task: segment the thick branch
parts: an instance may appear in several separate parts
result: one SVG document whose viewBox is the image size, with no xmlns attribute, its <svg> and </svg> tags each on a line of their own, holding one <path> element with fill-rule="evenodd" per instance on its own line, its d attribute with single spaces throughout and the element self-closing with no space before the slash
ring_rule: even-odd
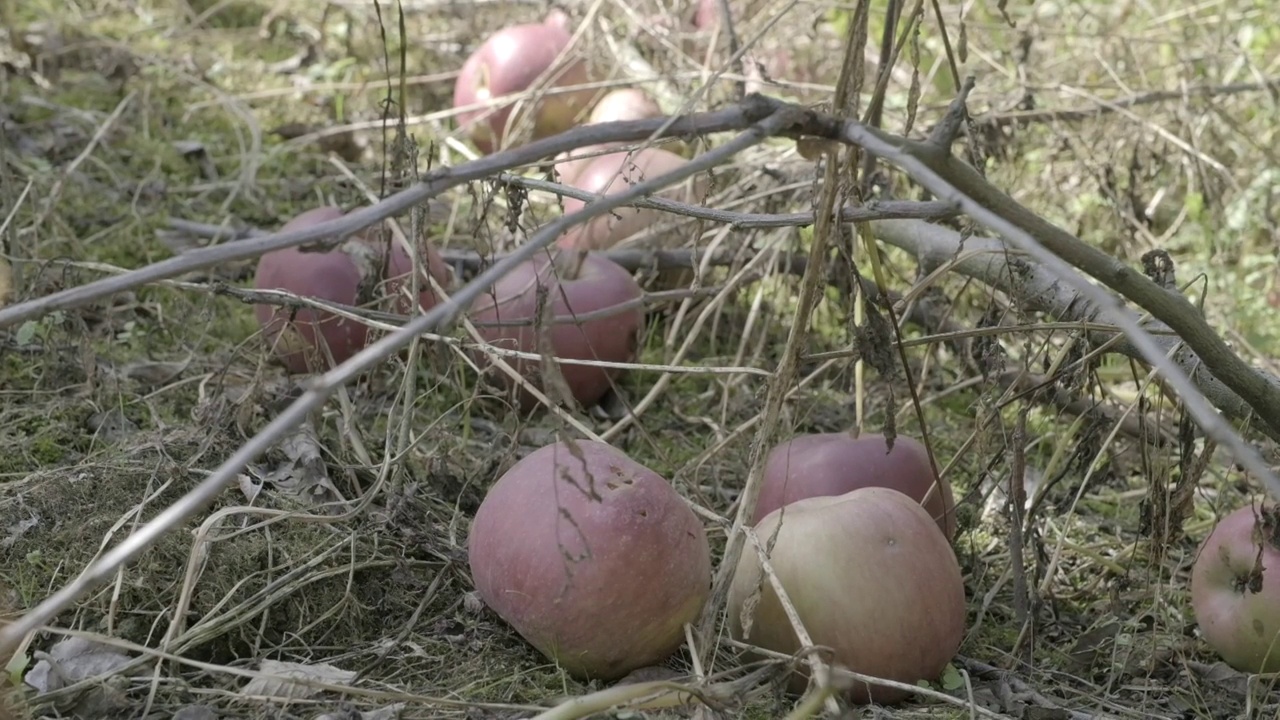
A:
<svg viewBox="0 0 1280 720">
<path fill-rule="evenodd" d="M 929 272 L 943 264 L 955 261 L 952 270 L 1010 295 L 1023 307 L 1048 314 L 1061 322 L 1080 321 L 1097 327 L 1118 326 L 1118 315 L 1137 323 L 1139 315 L 1126 307 L 1102 309 L 1041 266 L 1022 260 L 1013 268 L 1011 250 L 1002 240 L 980 236 L 963 237 L 952 229 L 920 221 L 906 220 L 873 221 L 872 228 L 879 239 L 914 255 L 924 271 Z M 1166 354 L 1173 352 L 1172 358 L 1213 405 L 1230 417 L 1243 420 L 1251 413 L 1248 403 L 1207 370 L 1192 350 L 1183 345 L 1172 329 L 1157 320 L 1147 320 L 1146 326 Z M 1142 353 L 1125 337 L 1116 338 L 1113 332 L 1095 331 L 1090 339 L 1097 343 L 1112 342 L 1111 350 L 1139 361 L 1144 361 Z M 1258 370 L 1259 377 L 1276 387 L 1280 387 L 1280 378 Z M 1261 424 L 1260 429 L 1273 439 L 1280 441 L 1280 432 Z"/>
<path fill-rule="evenodd" d="M 934 167 L 940 177 L 1028 234 L 1060 258 L 1080 269 L 1146 310 L 1177 333 L 1213 373 L 1238 395 L 1275 431 L 1280 431 L 1280 386 L 1270 383 L 1229 348 L 1224 340 L 1206 324 L 1200 311 L 1181 294 L 1162 288 L 1137 270 L 1098 249 L 1083 242 L 1032 212 L 990 184 L 967 165 L 949 155 Z"/>
</svg>

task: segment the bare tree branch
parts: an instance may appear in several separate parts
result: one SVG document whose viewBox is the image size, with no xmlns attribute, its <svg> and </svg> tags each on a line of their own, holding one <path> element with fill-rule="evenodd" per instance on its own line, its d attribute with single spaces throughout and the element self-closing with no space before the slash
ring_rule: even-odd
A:
<svg viewBox="0 0 1280 720">
<path fill-rule="evenodd" d="M 270 251 L 356 233 L 386 219 L 405 212 L 455 186 L 489 177 L 499 172 L 545 160 L 563 152 L 589 145 L 643 140 L 652 137 L 678 137 L 744 129 L 779 112 L 795 113 L 793 106 L 768 101 L 762 96 L 754 95 L 725 110 L 683 116 L 583 125 L 565 132 L 456 166 L 430 171 L 423 180 L 372 205 L 354 211 L 333 221 L 238 243 L 220 245 L 193 251 L 117 276 L 113 276 L 0 309 L 0 329 L 52 312 L 82 306 L 117 293 L 214 265 L 256 257 Z"/>
<path fill-rule="evenodd" d="M 1103 100 L 1090 107 L 1080 108 L 1042 109 L 986 113 L 973 117 L 973 122 L 980 127 L 1001 127 L 1013 125 L 1027 125 L 1038 122 L 1057 121 L 1069 122 L 1089 119 L 1117 112 L 1121 110 L 1148 104 L 1185 99 L 1193 97 L 1214 97 L 1269 90 L 1274 93 L 1280 93 L 1280 78 L 1270 78 L 1260 82 L 1242 83 L 1223 85 L 1199 85 L 1177 90 L 1162 90 L 1135 94 L 1111 100 Z"/>
<path fill-rule="evenodd" d="M 1124 306 L 1116 296 L 1088 280 L 1077 267 L 1143 308 L 1177 332 L 1209 369 L 1241 398 L 1274 430 L 1280 430 L 1280 387 L 1271 384 L 1233 353 L 1186 298 L 1163 288 L 1120 261 L 1083 242 L 1017 203 L 944 148 L 896 137 L 857 122 L 815 116 L 802 124 L 807 133 L 857 144 L 895 164 L 936 196 L 954 201 L 975 220 L 1001 234 L 1011 244 L 1072 285 L 1102 311 L 1109 311 L 1148 364 L 1163 372 L 1205 434 L 1235 452 L 1235 460 L 1257 476 L 1273 497 L 1280 498 L 1280 481 L 1255 448 L 1247 443 L 1212 407 L 1183 370 L 1161 350 L 1159 343 L 1136 319 L 1123 313 Z"/>
<path fill-rule="evenodd" d="M 767 229 L 811 226 L 814 221 L 814 212 L 777 213 L 743 213 L 690 204 L 659 197 L 641 198 L 626 205 L 631 207 L 660 210 L 675 215 L 725 224 L 735 229 Z M 954 204 L 942 201 L 873 200 L 864 205 L 843 207 L 841 211 L 841 223 L 857 223 L 885 219 L 941 220 L 953 218 L 961 214 Z M 257 228 L 242 226 L 235 227 L 195 222 L 178 218 L 169 218 L 168 225 L 171 230 L 199 237 L 217 240 L 241 240 L 271 236 L 271 232 Z M 563 184 L 501 172 L 495 179 L 521 188 L 546 192 L 587 202 L 603 196 Z M 452 252 L 442 248 L 441 253 Z"/>
<path fill-rule="evenodd" d="M 951 270 L 1009 294 L 1027 309 L 1046 313 L 1060 321 L 1079 321 L 1087 324 L 1090 340 L 1095 343 L 1112 342 L 1111 351 L 1145 362 L 1142 352 L 1126 337 L 1115 338 L 1114 333 L 1090 329 L 1120 326 L 1117 316 L 1127 316 L 1133 323 L 1140 320 L 1138 314 L 1126 307 L 1102 308 L 1043 267 L 1012 256 L 1010 247 L 999 239 L 981 236 L 964 236 L 952 229 L 919 221 L 892 220 L 872 222 L 873 231 L 880 240 L 913 254 L 925 272 L 947 263 L 952 263 Z M 1197 356 L 1185 347 L 1175 331 L 1159 321 L 1147 321 L 1145 327 L 1163 351 L 1189 375 L 1196 388 L 1219 410 L 1236 419 L 1246 419 L 1251 411 L 1249 405 L 1211 372 L 1205 369 Z M 1280 442 L 1280 432 L 1262 423 L 1258 429 Z M 1280 388 L 1280 379 L 1259 369 L 1259 376 Z"/>
</svg>

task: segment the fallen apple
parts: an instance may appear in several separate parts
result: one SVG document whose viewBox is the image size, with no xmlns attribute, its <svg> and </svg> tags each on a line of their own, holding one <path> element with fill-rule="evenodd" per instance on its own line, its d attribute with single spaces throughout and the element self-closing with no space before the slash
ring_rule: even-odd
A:
<svg viewBox="0 0 1280 720">
<path fill-rule="evenodd" d="M 389 292 L 396 292 L 411 279 L 412 263 L 406 250 L 397 244 L 371 241 L 366 233 L 358 233 L 329 250 L 306 250 L 296 246 L 263 253 L 257 264 L 254 286 L 258 290 L 284 290 L 296 295 L 351 306 L 376 304 Z M 332 312 L 309 307 L 296 308 L 259 303 L 254 305 L 254 312 L 269 345 L 289 372 L 300 373 L 323 371 L 348 359 L 368 344 L 368 325 Z M 299 214 L 281 227 L 281 232 L 306 228 L 342 217 L 344 213 L 339 207 L 323 206 Z M 430 243 L 423 243 L 424 265 L 445 288 L 449 286 L 448 268 Z M 420 301 L 427 310 L 439 300 L 424 278 L 420 286 Z M 407 313 L 409 306 L 402 294 L 390 310 Z M 388 256 L 387 244 L 393 245 Z"/>
<path fill-rule="evenodd" d="M 489 489 L 470 527 L 467 554 L 476 591 L 483 602 L 542 654 L 576 677 L 612 680 L 667 658 L 682 645 L 684 624 L 696 621 L 709 595 L 711 566 L 708 540 L 697 516 L 664 478 L 605 443 L 581 440 L 548 444 L 518 461 Z"/>
<path fill-rule="evenodd" d="M 832 665 L 876 678 L 908 683 L 937 679 L 958 650 L 965 630 L 966 614 L 963 578 L 950 544 L 919 504 L 902 493 L 882 487 L 866 487 L 838 496 L 810 497 L 768 514 L 754 529 L 764 547 L 773 542 L 769 561 L 814 644 L 832 648 Z M 728 596 L 729 630 L 736 639 L 786 655 L 798 651 L 801 645 L 777 595 L 764 573 L 757 551 L 749 542 L 741 557 Z M 855 681 L 848 698 L 855 703 L 893 703 L 907 697 L 907 691 Z M 790 690 L 803 693 L 809 671 L 803 668 L 791 677 Z M 758 591 L 758 601 L 748 623 L 747 607 Z"/>
<path fill-rule="evenodd" d="M 1280 673 L 1280 506 L 1264 504 L 1260 509 L 1250 506 L 1241 507 L 1221 519 L 1201 545 L 1192 569 L 1191 597 L 1194 614 L 1205 641 L 1232 667 L 1247 673 Z"/>
<path fill-rule="evenodd" d="M 635 184 L 659 177 L 688 163 L 686 159 L 670 151 L 649 147 L 630 153 L 615 153 L 601 156 L 590 161 L 571 182 L 574 187 L 593 194 L 609 196 L 625 191 Z M 577 225 L 556 241 L 563 247 L 596 250 L 612 248 L 623 241 L 664 221 L 671 221 L 674 216 L 656 209 L 621 207 Z M 666 187 L 654 196 L 686 203 L 696 203 L 706 193 L 709 183 L 706 176 L 701 174 Z M 576 212 L 586 205 L 585 201 L 565 197 L 563 210 L 566 215 Z"/>
<path fill-rule="evenodd" d="M 890 488 L 902 492 L 923 505 L 950 541 L 956 533 L 956 519 L 953 494 L 949 482 L 938 482 L 924 445 L 910 436 L 897 435 L 891 452 L 883 434 L 865 434 L 856 438 L 848 432 L 797 435 L 773 448 L 767 458 L 761 488 L 752 522 L 758 522 L 773 510 L 798 500 L 810 497 L 840 495 L 862 487 L 877 486 Z"/>
<path fill-rule="evenodd" d="M 511 142 L 510 131 L 526 118 L 532 118 L 531 140 L 567 130 L 579 121 L 595 96 L 596 90 L 584 86 L 592 80 L 586 59 L 566 55 L 572 38 L 566 17 L 562 11 L 552 11 L 543 22 L 509 26 L 491 35 L 465 61 L 456 80 L 453 101 L 456 109 L 528 91 L 545 76 L 544 92 L 539 97 L 513 98 L 495 108 L 487 107 L 461 111 L 457 120 L 460 126 L 468 131 L 473 142 L 482 153 L 487 154 Z"/>
<path fill-rule="evenodd" d="M 594 105 L 587 124 L 647 119 L 663 116 L 662 109 L 648 93 L 638 88 L 620 88 L 607 93 Z M 597 157 L 608 150 L 624 146 L 626 143 L 604 143 L 586 146 L 559 154 L 555 160 L 555 168 L 562 182 L 571 182 Z"/>
<path fill-rule="evenodd" d="M 643 308 L 636 303 L 644 293 L 628 271 L 603 256 L 585 252 L 559 251 L 554 259 L 542 254 L 518 267 L 495 284 L 491 293 L 480 297 L 472 307 L 470 316 L 482 338 L 499 349 L 539 353 L 539 333 L 546 333 L 551 354 L 558 359 L 595 360 L 622 363 L 635 360 L 644 326 Z M 572 396 L 581 406 L 590 407 L 601 399 L 621 372 L 620 368 L 560 363 L 558 368 Z M 541 360 L 506 357 L 516 371 L 536 387 L 543 388 Z M 537 403 L 531 393 L 521 392 L 521 406 L 527 410 Z M 546 320 L 538 319 L 539 294 L 545 294 Z M 476 359 L 485 363 L 485 355 L 477 350 Z M 511 382 L 505 374 L 501 376 L 504 382 Z M 590 313 L 592 317 L 575 320 Z"/>
</svg>

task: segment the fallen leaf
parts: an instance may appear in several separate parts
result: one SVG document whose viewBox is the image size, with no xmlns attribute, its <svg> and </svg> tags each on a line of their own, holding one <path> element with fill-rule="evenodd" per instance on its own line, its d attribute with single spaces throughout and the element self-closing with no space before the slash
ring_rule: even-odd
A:
<svg viewBox="0 0 1280 720">
<path fill-rule="evenodd" d="M 252 679 L 241 691 L 242 696 L 261 696 L 291 699 L 300 699 L 314 697 L 324 691 L 296 681 L 298 680 L 336 685 L 347 683 L 356 678 L 356 672 L 344 670 L 328 664 L 310 664 L 270 660 L 263 660 L 259 669 L 263 674 Z"/>
<path fill-rule="evenodd" d="M 58 642 L 46 652 L 37 651 L 34 656 L 39 660 L 24 678 L 24 682 L 43 695 L 91 677 L 104 677 L 114 674 L 130 662 L 132 658 L 106 645 L 78 637 L 68 637 Z"/>
<path fill-rule="evenodd" d="M 286 457 L 275 469 L 266 471 L 262 467 L 249 466 L 250 472 L 257 475 L 261 485 L 270 485 L 284 493 L 304 499 L 309 503 L 322 504 L 344 499 L 329 477 L 315 429 L 310 422 L 305 422 L 277 444 L 277 450 Z"/>
</svg>

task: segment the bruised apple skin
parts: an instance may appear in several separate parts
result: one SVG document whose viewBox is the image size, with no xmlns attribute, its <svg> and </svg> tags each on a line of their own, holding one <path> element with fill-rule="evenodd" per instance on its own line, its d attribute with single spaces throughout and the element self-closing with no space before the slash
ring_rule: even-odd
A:
<svg viewBox="0 0 1280 720">
<path fill-rule="evenodd" d="M 774 447 L 767 458 L 760 493 L 752 523 L 759 522 L 765 515 L 782 506 L 807 497 L 840 495 L 862 487 L 879 486 L 897 490 L 920 502 L 949 540 L 954 538 L 957 526 L 953 493 L 948 481 L 938 482 L 924 445 L 912 437 L 896 435 L 892 451 L 887 448 L 885 435 L 865 434 L 857 438 L 846 432 L 799 435 Z"/>
<path fill-rule="evenodd" d="M 573 180 L 572 185 L 587 192 L 608 196 L 623 192 L 633 185 L 667 174 L 688 162 L 685 158 L 664 149 L 649 147 L 630 152 L 615 153 L 601 156 L 590 161 Z M 656 224 L 672 218 L 670 214 L 654 209 L 620 207 L 576 226 L 556 241 L 561 247 L 596 250 L 609 249 Z M 703 173 L 665 188 L 654 196 L 687 203 L 695 203 L 707 193 L 708 179 Z M 586 204 L 583 200 L 565 197 L 563 214 L 568 215 L 581 210 Z"/>
<path fill-rule="evenodd" d="M 1268 504 L 1260 508 L 1245 506 L 1225 516 L 1215 527 L 1203 543 L 1193 566 L 1191 585 L 1192 604 L 1196 620 L 1206 641 L 1229 666 L 1246 673 L 1280 673 L 1280 506 Z"/>
<path fill-rule="evenodd" d="M 865 675 L 907 683 L 937 679 L 958 650 L 965 630 L 966 614 L 963 578 L 952 548 L 920 505 L 902 493 L 882 487 L 865 487 L 843 495 L 807 498 L 766 516 L 754 529 L 763 544 L 777 534 L 769 560 L 814 644 L 833 648 L 832 664 Z M 764 578 L 756 549 L 749 543 L 738 562 L 727 605 L 730 632 L 738 640 L 786 655 L 800 650 L 800 644 L 771 584 Z M 848 695 L 851 702 L 890 704 L 908 697 L 907 691 L 855 682 Z M 749 633 L 742 627 L 747 601 L 763 583 Z M 808 681 L 807 666 L 801 666 L 790 680 L 790 691 L 802 693 Z"/>
<path fill-rule="evenodd" d="M 635 360 L 644 328 L 643 308 L 637 306 L 580 321 L 534 324 L 540 286 L 546 289 L 546 301 L 551 317 L 567 319 L 616 307 L 642 298 L 643 292 L 628 270 L 598 254 L 561 251 L 554 260 L 543 254 L 517 267 L 494 285 L 492 292 L 480 297 L 472 306 L 470 316 L 485 341 L 501 349 L 538 353 L 538 332 L 550 333 L 550 348 L 555 358 L 623 362 Z M 595 405 L 605 394 L 622 371 L 617 368 L 559 363 L 559 370 L 575 400 L 584 407 Z M 540 360 L 506 356 L 505 360 L 524 378 L 541 388 Z M 521 407 L 527 411 L 538 403 L 531 393 L 520 392 Z M 485 362 L 484 353 L 476 352 L 477 361 Z M 504 381 L 510 381 L 506 375 L 498 376 Z"/>
<path fill-rule="evenodd" d="M 543 87 L 547 90 L 585 85 L 591 80 L 588 64 L 583 58 L 561 58 L 571 41 L 567 15 L 558 10 L 550 13 L 543 22 L 508 26 L 490 36 L 466 60 L 455 83 L 453 103 L 456 108 L 524 92 L 533 86 L 550 69 L 555 68 Z M 509 130 L 517 125 L 518 118 L 512 119 L 513 110 L 521 116 L 533 115 L 532 140 L 569 130 L 583 115 L 597 92 L 589 87 L 565 92 L 548 93 L 538 98 L 514 99 L 495 108 L 483 107 L 461 113 L 458 117 L 459 126 L 467 130 L 475 146 L 485 155 L 507 144 Z"/>
<path fill-rule="evenodd" d="M 298 246 L 279 249 L 262 255 L 257 264 L 254 287 L 259 290 L 284 290 L 301 297 L 311 297 L 348 305 L 359 305 L 365 288 L 374 300 L 399 290 L 400 284 L 411 281 L 412 264 L 408 254 L 398 243 L 374 242 L 361 232 L 329 251 L 305 251 Z M 319 372 L 344 362 L 369 344 L 368 325 L 324 310 L 255 304 L 254 312 L 268 343 L 286 369 L 292 373 Z M 299 214 L 281 227 L 281 232 L 301 229 L 341 218 L 345 213 L 335 206 L 322 206 Z M 430 244 L 424 243 L 424 266 L 445 288 L 449 287 L 449 268 Z M 420 303 L 429 310 L 440 299 L 424 278 L 420 285 Z M 406 314 L 409 306 L 403 295 L 393 305 L 394 310 Z M 389 258 L 385 249 L 388 244 L 392 246 Z M 384 273 L 391 278 L 384 283 Z"/>
<path fill-rule="evenodd" d="M 517 462 L 488 490 L 469 531 L 468 554 L 472 577 L 479 598 L 537 650 L 577 678 L 615 680 L 636 669 L 661 662 L 681 647 L 684 623 L 695 622 L 709 596 L 711 568 L 709 544 L 699 519 L 665 479 L 603 442 L 577 440 L 573 449 L 563 441 L 544 446 Z"/>
</svg>

